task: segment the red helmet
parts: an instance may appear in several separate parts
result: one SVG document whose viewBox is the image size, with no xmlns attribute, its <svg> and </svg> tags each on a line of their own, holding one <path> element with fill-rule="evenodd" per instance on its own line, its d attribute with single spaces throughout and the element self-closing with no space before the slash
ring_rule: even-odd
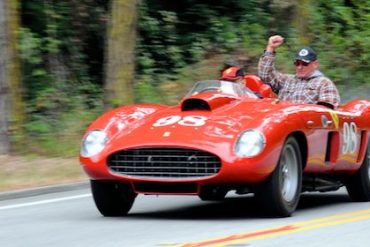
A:
<svg viewBox="0 0 370 247">
<path fill-rule="evenodd" d="M 222 72 L 222 76 L 221 76 L 220 80 L 235 81 L 244 77 L 244 74 L 243 70 L 237 67 L 230 67 Z"/>
</svg>

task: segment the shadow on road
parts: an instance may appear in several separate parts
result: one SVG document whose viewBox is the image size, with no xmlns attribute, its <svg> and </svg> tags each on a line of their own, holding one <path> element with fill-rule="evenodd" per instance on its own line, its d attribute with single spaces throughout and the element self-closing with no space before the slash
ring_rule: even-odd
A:
<svg viewBox="0 0 370 247">
<path fill-rule="evenodd" d="M 299 205 L 297 210 L 306 209 L 310 209 L 319 207 L 323 207 L 335 204 L 351 203 L 352 202 L 347 193 L 340 193 L 342 194 L 334 193 L 309 193 L 305 194 L 302 194 L 301 197 Z"/>
<path fill-rule="evenodd" d="M 249 218 L 253 219 L 260 218 L 271 218 L 271 216 L 264 215 L 253 196 L 247 195 L 249 196 L 228 197 L 223 201 L 216 202 L 199 200 L 199 202 L 188 204 L 182 206 L 174 205 L 173 209 L 169 204 L 165 209 L 158 209 L 158 207 L 154 207 L 152 211 L 134 213 L 136 212 L 129 213 L 128 217 L 139 218 L 144 218 L 182 220 L 194 220 L 205 219 L 209 220 L 232 219 L 244 219 Z M 334 205 L 351 203 L 351 201 L 346 193 L 338 194 L 322 193 L 315 193 L 311 194 L 303 194 L 297 209 L 297 212 L 304 210 L 308 210 L 318 208 L 325 208 Z"/>
</svg>

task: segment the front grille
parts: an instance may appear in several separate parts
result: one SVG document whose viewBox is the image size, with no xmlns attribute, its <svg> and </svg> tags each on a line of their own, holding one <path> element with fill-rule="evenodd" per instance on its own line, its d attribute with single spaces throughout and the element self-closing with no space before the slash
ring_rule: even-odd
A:
<svg viewBox="0 0 370 247">
<path fill-rule="evenodd" d="M 211 176 L 219 172 L 221 165 L 220 158 L 210 153 L 198 150 L 191 149 L 171 148 L 160 148 L 145 148 L 125 150 L 113 154 L 108 157 L 107 164 L 111 171 L 124 175 L 139 177 L 172 178 L 195 178 Z"/>
</svg>

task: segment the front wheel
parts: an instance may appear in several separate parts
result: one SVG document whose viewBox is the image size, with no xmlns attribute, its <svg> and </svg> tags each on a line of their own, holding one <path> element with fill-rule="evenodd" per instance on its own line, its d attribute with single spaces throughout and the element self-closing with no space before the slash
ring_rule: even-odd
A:
<svg viewBox="0 0 370 247">
<path fill-rule="evenodd" d="M 346 187 L 349 195 L 352 200 L 356 202 L 365 202 L 370 201 L 370 143 L 368 143 L 367 149 L 364 160 L 359 170 L 354 175 L 350 177 L 346 183 Z"/>
<path fill-rule="evenodd" d="M 278 164 L 272 174 L 264 181 L 256 186 L 255 194 L 257 199 L 266 212 L 275 216 L 284 217 L 290 216 L 295 210 L 298 204 L 300 196 L 302 184 L 302 162 L 300 148 L 295 138 L 291 136 L 286 140 L 281 153 Z"/>
<path fill-rule="evenodd" d="M 116 182 L 108 182 L 104 181 L 90 180 L 91 188 L 93 197 L 96 205 L 101 214 L 106 217 L 111 216 L 125 216 L 131 208 L 133 204 L 137 194 L 133 192 L 129 184 L 124 184 Z"/>
</svg>

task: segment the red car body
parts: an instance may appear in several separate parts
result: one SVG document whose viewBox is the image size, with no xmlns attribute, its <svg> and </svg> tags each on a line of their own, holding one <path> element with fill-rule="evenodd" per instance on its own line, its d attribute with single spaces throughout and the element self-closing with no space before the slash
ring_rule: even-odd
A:
<svg viewBox="0 0 370 247">
<path fill-rule="evenodd" d="M 222 199 L 228 190 L 235 190 L 241 194 L 249 192 L 263 194 L 262 204 L 278 203 L 265 198 L 267 187 L 276 187 L 271 178 L 279 163 L 297 163 L 298 169 L 288 165 L 294 171 L 290 173 L 281 168 L 280 179 L 298 176 L 291 184 L 299 186 L 291 193 L 306 191 L 324 191 L 337 189 L 358 175 L 360 169 L 367 161 L 368 133 L 370 126 L 370 100 L 354 100 L 334 110 L 322 105 L 281 102 L 253 76 L 247 76 L 247 86 L 267 97 L 257 97 L 250 92 L 239 94 L 234 94 L 217 91 L 191 92 L 175 106 L 144 104 L 121 107 L 105 113 L 89 126 L 85 135 L 95 130 L 102 130 L 106 135 L 106 143 L 100 152 L 91 156 L 81 154 L 80 163 L 92 182 L 100 184 L 123 184 L 131 195 L 142 194 L 176 194 L 199 195 L 203 200 Z M 237 154 L 237 143 L 242 134 L 249 129 L 262 134 L 263 142 L 257 149 L 263 149 L 247 157 Z M 95 202 L 103 215 L 121 215 L 127 213 L 129 209 L 122 213 L 113 212 L 105 207 L 107 203 L 114 204 L 94 190 L 96 185 L 92 185 Z M 289 196 L 282 211 L 279 205 L 272 211 L 279 216 L 289 216 L 295 209 L 299 197 Z M 287 151 L 286 161 L 282 161 L 282 153 L 288 138 L 293 139 L 295 144 Z M 258 186 L 271 180 L 260 193 Z M 280 194 L 285 194 L 289 185 Z"/>
</svg>

